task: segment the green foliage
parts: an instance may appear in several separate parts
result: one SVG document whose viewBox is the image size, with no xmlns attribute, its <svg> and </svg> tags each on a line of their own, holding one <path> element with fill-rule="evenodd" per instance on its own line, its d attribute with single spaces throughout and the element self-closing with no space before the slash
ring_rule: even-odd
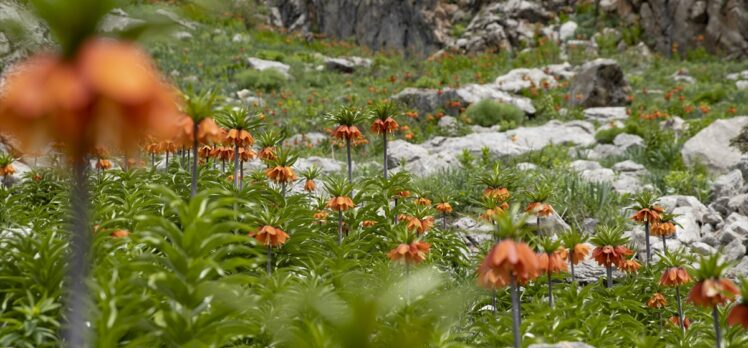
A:
<svg viewBox="0 0 748 348">
<path fill-rule="evenodd" d="M 267 69 L 260 71 L 253 69 L 246 69 L 236 74 L 235 78 L 237 85 L 241 88 L 257 89 L 265 91 L 272 91 L 281 89 L 286 84 L 286 77 L 280 72 L 275 69 Z"/>
<path fill-rule="evenodd" d="M 701 201 L 707 201 L 711 187 L 710 181 L 707 175 L 702 171 L 693 169 L 691 170 L 678 170 L 669 172 L 663 179 L 664 191 L 669 194 L 691 195 L 696 197 Z"/>
<path fill-rule="evenodd" d="M 496 125 L 500 125 L 502 129 L 508 129 L 515 128 L 520 125 L 526 119 L 523 111 L 513 105 L 490 100 L 482 100 L 469 106 L 465 112 L 468 118 L 473 122 L 484 127 L 488 127 Z"/>
</svg>

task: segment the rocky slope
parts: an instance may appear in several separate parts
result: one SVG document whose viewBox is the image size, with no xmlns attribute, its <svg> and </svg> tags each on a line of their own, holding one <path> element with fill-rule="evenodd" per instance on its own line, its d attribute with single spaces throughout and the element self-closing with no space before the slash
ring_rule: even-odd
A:
<svg viewBox="0 0 748 348">
<path fill-rule="evenodd" d="M 352 0 L 267 0 L 272 9 L 269 22 L 280 27 L 311 33 L 319 33 L 338 38 L 354 38 L 357 43 L 375 49 L 393 49 L 428 54 L 446 48 L 467 52 L 491 50 L 509 51 L 533 45 L 537 36 L 541 35 L 559 43 L 568 41 L 572 44 L 594 47 L 594 41 L 580 42 L 574 41 L 577 22 L 560 23 L 559 13 L 575 11 L 573 7 L 584 1 L 572 0 L 462 0 L 458 1 L 434 0 L 381 0 L 361 2 Z M 713 53 L 721 53 L 730 58 L 748 58 L 748 0 L 717 0 L 713 1 L 695 0 L 679 1 L 657 0 L 601 0 L 601 10 L 620 18 L 622 28 L 639 26 L 642 30 L 644 41 L 659 52 L 668 55 L 675 51 L 682 53 L 701 47 Z M 468 23 L 463 33 L 450 30 L 459 23 Z"/>
</svg>

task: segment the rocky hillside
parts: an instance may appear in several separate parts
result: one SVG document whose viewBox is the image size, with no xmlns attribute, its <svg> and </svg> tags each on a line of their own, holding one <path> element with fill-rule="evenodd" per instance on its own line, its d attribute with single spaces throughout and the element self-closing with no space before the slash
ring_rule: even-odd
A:
<svg viewBox="0 0 748 348">
<path fill-rule="evenodd" d="M 342 39 L 353 38 L 356 43 L 375 49 L 394 49 L 429 55 L 442 49 L 470 52 L 489 50 L 512 51 L 535 45 L 540 37 L 562 41 L 576 38 L 574 31 L 579 24 L 562 20 L 582 7 L 591 12 L 593 25 L 602 24 L 605 18 L 621 28 L 636 29 L 645 43 L 658 52 L 668 55 L 674 52 L 684 53 L 699 47 L 705 47 L 709 52 L 723 54 L 730 58 L 748 58 L 748 0 L 721 0 L 717 1 L 617 0 L 584 1 L 580 0 L 551 0 L 547 1 L 517 0 L 492 1 L 488 0 L 380 0 L 363 2 L 344 0 L 327 1 L 311 0 L 269 0 L 268 4 L 272 9 L 269 23 L 294 31 L 321 34 Z"/>
</svg>

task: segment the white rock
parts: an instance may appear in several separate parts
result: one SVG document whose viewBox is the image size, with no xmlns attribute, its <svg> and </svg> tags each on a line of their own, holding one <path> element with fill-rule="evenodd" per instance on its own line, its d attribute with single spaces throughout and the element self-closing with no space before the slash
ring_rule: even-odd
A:
<svg viewBox="0 0 748 348">
<path fill-rule="evenodd" d="M 344 170 L 347 166 L 345 163 L 329 158 L 315 156 L 311 156 L 306 158 L 299 158 L 293 167 L 299 172 L 303 171 L 309 168 L 313 165 L 320 169 L 323 173 L 328 174 L 335 173 L 339 173 Z"/>
<path fill-rule="evenodd" d="M 644 141 L 640 136 L 625 133 L 621 133 L 616 136 L 613 141 L 613 144 L 618 147 L 625 151 L 633 147 L 640 146 L 640 147 L 644 145 Z"/>
<path fill-rule="evenodd" d="M 683 158 L 687 165 L 692 165 L 698 162 L 705 164 L 711 169 L 718 172 L 724 172 L 738 163 L 742 154 L 738 149 L 730 146 L 730 140 L 736 137 L 740 132 L 744 126 L 748 125 L 748 116 L 741 116 L 732 118 L 714 121 L 713 123 L 699 132 L 685 143 L 681 151 Z"/>
<path fill-rule="evenodd" d="M 739 169 L 735 169 L 717 178 L 712 185 L 711 195 L 712 199 L 725 196 L 733 196 L 739 194 L 742 190 L 744 183 L 742 173 Z"/>
<path fill-rule="evenodd" d="M 631 160 L 626 160 L 615 164 L 612 168 L 615 171 L 621 173 L 625 172 L 626 173 L 637 173 L 647 170 L 644 166 Z"/>
<path fill-rule="evenodd" d="M 559 38 L 561 41 L 565 41 L 569 39 L 573 39 L 575 35 L 578 26 L 576 22 L 572 21 L 568 21 L 566 22 L 560 26 L 559 33 Z"/>
<path fill-rule="evenodd" d="M 748 80 L 742 80 L 736 82 L 736 86 L 738 90 L 748 90 Z"/>
<path fill-rule="evenodd" d="M 625 107 L 592 107 L 584 110 L 584 115 L 585 119 L 592 121 L 604 122 L 608 122 L 618 120 L 626 120 L 628 117 Z"/>
<path fill-rule="evenodd" d="M 506 74 L 498 77 L 495 82 L 499 89 L 508 92 L 516 93 L 534 86 L 540 88 L 544 82 L 548 84 L 549 87 L 553 88 L 557 86 L 557 81 L 551 76 L 547 74 L 542 70 L 537 68 L 520 68 L 512 70 Z"/>
<path fill-rule="evenodd" d="M 248 58 L 248 63 L 250 67 L 260 71 L 263 71 L 267 69 L 274 69 L 282 73 L 285 77 L 289 78 L 290 76 L 289 72 L 290 66 L 286 64 L 274 61 L 271 61 L 253 57 Z"/>
<path fill-rule="evenodd" d="M 739 260 L 743 258 L 746 254 L 746 248 L 744 245 L 742 240 L 738 239 L 734 239 L 724 247 L 723 254 L 726 260 L 730 261 Z"/>
<path fill-rule="evenodd" d="M 691 249 L 695 252 L 700 255 L 707 256 L 714 254 L 717 250 L 713 247 L 705 243 L 701 242 L 696 242 L 691 245 Z"/>
<path fill-rule="evenodd" d="M 527 162 L 517 163 L 516 167 L 518 170 L 527 171 L 535 170 L 539 167 L 537 165 L 532 163 Z"/>
<path fill-rule="evenodd" d="M 463 102 L 470 104 L 475 103 L 481 100 L 488 99 L 498 101 L 504 103 L 511 104 L 522 110 L 527 114 L 532 115 L 536 113 L 536 110 L 529 98 L 509 94 L 503 91 L 495 84 L 487 84 L 483 85 L 475 84 L 468 84 L 456 90 L 458 97 L 462 99 Z"/>
<path fill-rule="evenodd" d="M 730 232 L 742 237 L 744 239 L 748 239 L 748 217 L 737 213 L 732 213 L 725 219 L 724 224 L 723 231 Z"/>
<path fill-rule="evenodd" d="M 676 238 L 681 242 L 685 244 L 690 244 L 699 241 L 701 237 L 699 222 L 701 220 L 701 216 L 694 216 L 694 210 L 690 207 L 678 207 L 673 210 L 673 213 L 680 216 L 676 217 L 674 221 L 682 226 L 676 226 Z"/>
<path fill-rule="evenodd" d="M 585 170 L 581 173 L 581 177 L 586 180 L 592 182 L 599 182 L 612 183 L 615 179 L 615 174 L 612 169 L 604 168 L 598 168 L 600 169 Z"/>
<path fill-rule="evenodd" d="M 592 170 L 601 169 L 602 167 L 599 162 L 586 160 L 575 160 L 569 164 L 569 167 L 573 170 L 577 172 L 582 172 L 588 170 Z"/>
<path fill-rule="evenodd" d="M 410 143 L 406 141 L 398 139 L 388 143 L 388 162 L 391 167 L 396 167 L 403 163 L 409 163 L 430 156 L 429 151 L 419 145 Z"/>
</svg>

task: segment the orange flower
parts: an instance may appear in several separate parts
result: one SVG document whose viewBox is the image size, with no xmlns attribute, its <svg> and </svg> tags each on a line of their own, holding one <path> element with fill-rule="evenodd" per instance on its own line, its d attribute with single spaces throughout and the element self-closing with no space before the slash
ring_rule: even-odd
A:
<svg viewBox="0 0 748 348">
<path fill-rule="evenodd" d="M 322 210 L 317 212 L 313 215 L 313 217 L 314 219 L 319 220 L 323 220 L 327 218 L 328 214 L 326 211 Z"/>
<path fill-rule="evenodd" d="M 526 212 L 542 217 L 546 216 L 550 216 L 553 212 L 553 207 L 549 204 L 542 202 L 532 202 L 528 204 Z"/>
<path fill-rule="evenodd" d="M 352 126 L 340 125 L 333 131 L 332 136 L 341 139 L 346 139 L 350 140 L 360 138 L 363 136 L 357 126 Z"/>
<path fill-rule="evenodd" d="M 239 147 L 239 157 L 241 161 L 249 161 L 256 157 L 256 153 L 250 148 Z"/>
<path fill-rule="evenodd" d="M 447 202 L 444 202 L 436 204 L 435 209 L 440 212 L 444 214 L 448 214 L 452 212 L 453 210 L 452 206 Z"/>
<path fill-rule="evenodd" d="M 552 254 L 542 253 L 538 254 L 538 262 L 539 270 L 543 273 L 556 273 L 567 272 L 568 268 L 567 264 L 558 252 Z"/>
<path fill-rule="evenodd" d="M 486 188 L 483 192 L 483 196 L 486 197 L 494 198 L 500 201 L 504 201 L 508 200 L 511 196 L 507 188 Z"/>
<path fill-rule="evenodd" d="M 68 144 L 71 155 L 79 159 L 86 155 L 95 144 L 105 144 L 111 147 L 126 150 L 135 149 L 139 139 L 149 134 L 161 139 L 174 131 L 174 121 L 178 113 L 175 92 L 163 83 L 151 59 L 133 44 L 105 39 L 91 39 L 83 44 L 77 54 L 69 58 L 46 53 L 37 55 L 20 64 L 17 70 L 7 78 L 0 110 L 3 127 L 18 137 L 24 147 L 41 147 L 47 141 L 60 141 Z"/>
<path fill-rule="evenodd" d="M 202 144 L 214 143 L 220 141 L 222 133 L 221 129 L 212 118 L 208 117 L 203 119 L 199 122 L 198 135 L 198 141 Z M 179 134 L 176 141 L 187 147 L 192 147 L 194 139 L 194 121 L 190 116 L 182 115 L 177 122 L 179 127 Z"/>
<path fill-rule="evenodd" d="M 664 271 L 660 279 L 660 285 L 667 286 L 678 286 L 683 285 L 689 283 L 691 279 L 687 271 L 682 267 L 670 267 Z"/>
<path fill-rule="evenodd" d="M 355 205 L 351 198 L 346 196 L 339 196 L 337 197 L 333 197 L 327 202 L 327 207 L 333 210 L 340 211 L 346 211 L 354 207 Z"/>
<path fill-rule="evenodd" d="M 748 304 L 743 303 L 739 303 L 733 307 L 728 315 L 727 320 L 728 325 L 741 325 L 743 328 L 748 329 Z"/>
<path fill-rule="evenodd" d="M 393 118 L 389 117 L 384 120 L 377 119 L 372 123 L 371 127 L 371 131 L 376 134 L 381 134 L 386 132 L 391 133 L 397 130 L 400 126 L 398 124 Z"/>
<path fill-rule="evenodd" d="M 432 204 L 431 200 L 428 199 L 424 197 L 419 197 L 419 198 L 415 200 L 414 204 L 416 205 L 425 206 L 429 206 Z"/>
<path fill-rule="evenodd" d="M 426 256 L 430 248 L 430 244 L 422 241 L 415 241 L 409 244 L 401 244 L 390 251 L 387 255 L 392 261 L 402 261 L 409 264 L 417 264 L 425 260 Z"/>
<path fill-rule="evenodd" d="M 408 140 L 412 140 L 414 138 L 414 134 L 412 133 L 406 133 L 404 136 L 404 138 Z"/>
<path fill-rule="evenodd" d="M 152 154 L 154 155 L 159 153 L 161 151 L 158 143 L 151 143 L 147 145 L 145 149 L 147 153 Z"/>
<path fill-rule="evenodd" d="M 478 269 L 478 284 L 484 287 L 489 288 L 503 287 L 510 284 L 511 276 L 514 276 L 518 283 L 526 282 L 537 277 L 540 270 L 537 256 L 527 244 L 510 240 L 505 240 L 496 244 L 488 253 Z"/>
<path fill-rule="evenodd" d="M 638 262 L 632 259 L 628 259 L 623 261 L 620 265 L 618 265 L 621 270 L 628 273 L 634 273 L 638 271 L 641 266 Z"/>
<path fill-rule="evenodd" d="M 171 141 L 166 140 L 159 143 L 159 152 L 164 153 L 166 152 L 171 153 L 176 152 L 177 150 L 176 144 L 175 144 Z"/>
<path fill-rule="evenodd" d="M 304 186 L 304 190 L 308 192 L 312 192 L 316 190 L 316 184 L 313 180 L 309 179 L 307 179 Z"/>
<path fill-rule="evenodd" d="M 606 267 L 614 266 L 621 267 L 625 262 L 627 256 L 633 255 L 633 251 L 623 246 L 613 246 L 608 245 L 600 247 L 596 247 L 593 251 L 592 255 L 599 265 Z"/>
<path fill-rule="evenodd" d="M 287 166 L 278 166 L 266 169 L 265 173 L 268 178 L 276 183 L 289 183 L 295 181 L 297 177 L 292 168 Z"/>
<path fill-rule="evenodd" d="M 680 327 L 680 322 L 679 317 L 676 313 L 676 315 L 670 317 L 669 320 L 670 323 L 678 327 Z M 683 324 L 684 328 L 687 329 L 689 328 L 691 323 L 688 317 L 685 317 Z"/>
<path fill-rule="evenodd" d="M 366 220 L 362 221 L 362 227 L 366 228 L 374 226 L 377 224 L 377 221 L 371 220 Z"/>
<path fill-rule="evenodd" d="M 402 198 L 407 198 L 411 196 L 411 195 L 410 191 L 401 191 L 397 193 L 396 194 L 396 195 Z"/>
<path fill-rule="evenodd" d="M 671 222 L 653 222 L 651 227 L 650 232 L 652 236 L 664 236 L 666 237 L 672 235 L 676 232 L 676 226 Z"/>
<path fill-rule="evenodd" d="M 480 215 L 480 218 L 487 221 L 493 220 L 495 218 L 500 214 L 504 213 L 509 207 L 508 203 L 504 202 L 500 206 L 492 208 L 487 209 L 484 213 Z"/>
<path fill-rule="evenodd" d="M 230 129 L 226 135 L 225 140 L 227 144 L 232 144 L 237 145 L 240 147 L 250 146 L 254 144 L 254 139 L 250 133 L 246 130 Z"/>
<path fill-rule="evenodd" d="M 103 170 L 107 170 L 112 168 L 112 162 L 106 159 L 99 159 L 96 164 L 96 168 L 99 169 Z"/>
<path fill-rule="evenodd" d="M 659 206 L 654 206 L 652 209 L 646 208 L 640 210 L 630 217 L 633 220 L 637 222 L 648 222 L 653 223 L 659 221 L 661 213 L 665 210 Z"/>
<path fill-rule="evenodd" d="M 211 157 L 217 158 L 221 160 L 229 160 L 233 158 L 233 149 L 226 147 L 220 146 L 211 150 Z"/>
<path fill-rule="evenodd" d="M 658 292 L 653 294 L 647 302 L 647 306 L 651 308 L 664 308 L 667 304 L 667 302 L 665 298 L 661 293 Z"/>
<path fill-rule="evenodd" d="M 571 262 L 575 265 L 576 265 L 583 261 L 587 256 L 590 252 L 590 246 L 585 244 L 576 244 L 573 248 L 573 250 L 571 254 L 570 252 Z"/>
<path fill-rule="evenodd" d="M 209 157 L 213 149 L 212 147 L 205 145 L 198 150 L 198 156 L 201 158 L 205 158 Z"/>
<path fill-rule="evenodd" d="M 272 226 L 266 225 L 253 232 L 249 232 L 249 236 L 256 239 L 261 245 L 276 247 L 283 245 L 290 236 L 282 230 Z"/>
<path fill-rule="evenodd" d="M 403 220 L 407 221 L 406 226 L 407 229 L 420 235 L 428 232 L 430 228 L 434 226 L 434 218 L 431 216 L 427 216 L 422 219 L 420 219 L 414 216 L 403 216 Z"/>
<path fill-rule="evenodd" d="M 275 148 L 273 147 L 263 147 L 258 154 L 258 157 L 262 160 L 271 161 L 276 159 L 278 157 L 275 153 Z"/>
<path fill-rule="evenodd" d="M 723 279 L 708 279 L 697 282 L 688 294 L 688 301 L 693 302 L 694 304 L 706 307 L 710 307 L 725 303 L 739 293 L 739 291 L 733 282 L 728 279 Z"/>
<path fill-rule="evenodd" d="M 121 229 L 111 232 L 110 236 L 116 238 L 125 238 L 129 236 L 129 231 Z"/>
<path fill-rule="evenodd" d="M 2 176 L 6 176 L 13 175 L 16 171 L 13 165 L 12 164 L 8 164 L 0 168 L 0 175 Z"/>
</svg>

